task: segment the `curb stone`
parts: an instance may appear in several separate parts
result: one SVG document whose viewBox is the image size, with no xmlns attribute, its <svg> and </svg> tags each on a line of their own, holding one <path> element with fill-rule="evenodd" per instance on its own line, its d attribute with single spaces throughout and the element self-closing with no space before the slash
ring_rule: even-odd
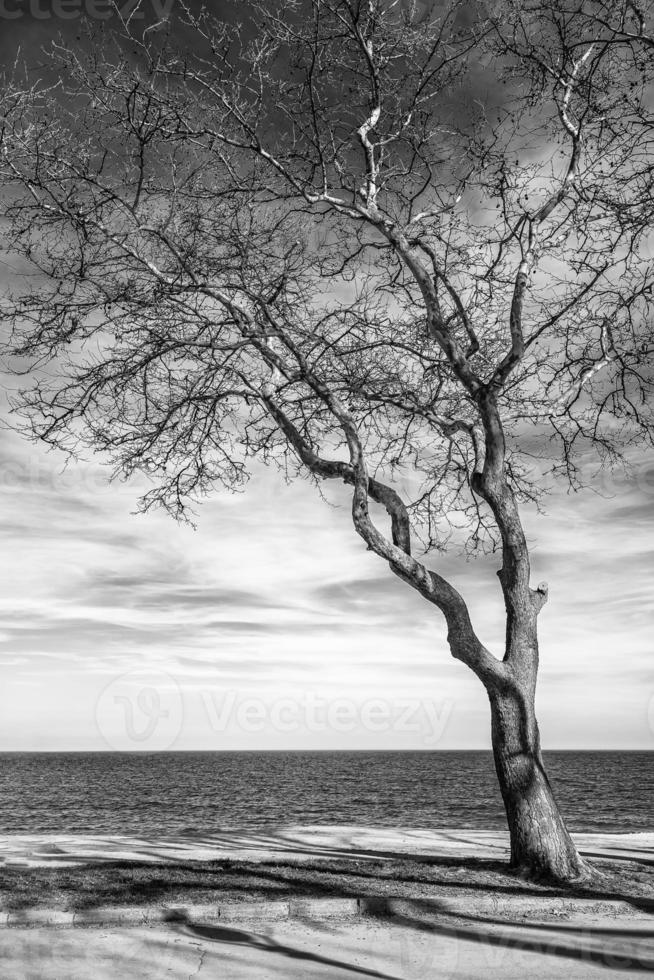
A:
<svg viewBox="0 0 654 980">
<path fill-rule="evenodd" d="M 97 925 L 114 924 L 137 925 L 144 924 L 147 920 L 148 909 L 141 907 L 100 907 L 75 911 L 73 918 L 73 925 Z M 152 910 L 157 912 L 160 910 Z"/>
<path fill-rule="evenodd" d="M 146 921 L 180 922 L 190 920 L 198 922 L 219 921 L 233 922 L 250 920 L 269 921 L 277 921 L 287 919 L 289 915 L 289 901 L 266 902 L 224 903 L 210 905 L 170 906 L 160 909 L 146 909 Z"/>
<path fill-rule="evenodd" d="M 477 896 L 472 904 L 475 913 L 490 914 L 499 917 L 518 914 L 528 917 L 543 916 L 565 918 L 571 915 L 585 915 L 599 913 L 612 916 L 622 915 L 629 911 L 629 903 L 618 900 L 599 900 L 580 898 L 560 899 L 553 903 L 552 899 L 547 896 L 538 897 L 532 896 L 526 899 L 518 897 L 510 898 L 498 896 Z M 470 913 L 471 905 L 469 899 L 445 898 L 442 903 L 443 910 L 452 915 Z"/>
<path fill-rule="evenodd" d="M 230 921 L 241 921 L 251 919 L 266 921 L 277 921 L 288 918 L 290 913 L 290 905 L 289 900 L 281 901 L 248 902 L 238 903 L 224 903 L 215 907 L 221 920 Z M 190 909 L 192 918 L 196 918 L 195 907 Z"/>
<path fill-rule="evenodd" d="M 150 909 L 146 911 L 146 922 L 166 922 L 170 923 L 190 921 L 214 922 L 221 918 L 221 905 L 215 904 L 202 904 L 187 906 L 181 904 L 157 909 Z"/>
<path fill-rule="evenodd" d="M 74 917 L 74 912 L 52 909 L 29 908 L 7 913 L 2 913 L 4 920 L 2 924 L 10 927 L 33 926 L 68 926 L 73 925 Z"/>
<path fill-rule="evenodd" d="M 210 905 L 170 906 L 150 908 L 146 907 L 97 907 L 74 911 L 36 908 L 5 912 L 0 910 L 0 928 L 50 926 L 87 927 L 110 926 L 135 926 L 179 921 L 212 922 L 219 920 L 227 922 L 250 921 L 277 921 L 289 919 L 290 901 L 286 901 L 223 903 Z M 358 904 L 356 899 L 349 902 L 350 914 L 358 912 Z M 319 899 L 316 905 L 323 906 L 325 900 Z M 324 915 L 322 911 L 314 910 L 314 915 Z M 309 911 L 303 914 L 313 914 Z"/>
<path fill-rule="evenodd" d="M 291 917 L 312 918 L 336 918 L 357 915 L 366 911 L 358 898 L 320 898 L 316 899 L 300 897 L 291 899 L 289 905 L 289 913 Z"/>
<path fill-rule="evenodd" d="M 153 907 L 98 907 L 75 911 L 36 908 L 13 911 L 0 911 L 0 928 L 37 927 L 132 926 L 180 922 L 270 922 L 296 918 L 321 920 L 362 916 L 388 917 L 416 915 L 416 907 L 411 899 L 378 897 L 350 898 L 341 897 L 317 898 L 299 896 L 286 900 L 259 901 L 236 903 L 232 902 L 201 905 L 176 905 Z M 446 897 L 424 911 L 427 918 L 444 914 L 449 917 L 477 912 L 499 918 L 512 914 L 527 918 L 586 916 L 600 913 L 618 917 L 629 913 L 629 918 L 652 921 L 652 914 L 630 909 L 627 903 L 618 901 L 598 902 L 586 899 L 569 900 L 563 903 L 543 897 L 525 901 L 480 896 L 475 899 Z"/>
</svg>

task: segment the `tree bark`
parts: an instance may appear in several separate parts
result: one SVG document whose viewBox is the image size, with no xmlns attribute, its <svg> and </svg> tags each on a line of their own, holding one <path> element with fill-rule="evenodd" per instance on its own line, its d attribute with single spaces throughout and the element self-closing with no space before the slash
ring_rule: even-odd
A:
<svg viewBox="0 0 654 980">
<path fill-rule="evenodd" d="M 543 878 L 567 883 L 590 876 L 591 870 L 578 853 L 559 810 L 543 765 L 537 721 L 535 716 L 533 686 L 525 688 L 517 683 L 506 688 L 489 691 L 492 725 L 492 743 L 496 770 L 506 811 L 510 835 L 512 868 L 520 874 L 533 879 Z"/>
</svg>

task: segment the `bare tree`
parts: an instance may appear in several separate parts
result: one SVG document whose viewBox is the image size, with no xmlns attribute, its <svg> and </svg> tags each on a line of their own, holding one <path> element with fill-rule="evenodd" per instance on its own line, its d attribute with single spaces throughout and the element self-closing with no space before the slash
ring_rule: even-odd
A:
<svg viewBox="0 0 654 980">
<path fill-rule="evenodd" d="M 253 456 L 278 465 L 287 477 L 342 481 L 352 488 L 352 521 L 367 546 L 446 617 L 451 654 L 478 675 L 490 698 L 494 758 L 510 829 L 512 865 L 522 873 L 572 880 L 590 873 L 569 836 L 544 770 L 534 706 L 538 661 L 537 624 L 548 586 L 530 584 L 530 560 L 518 504 L 535 500 L 548 467 L 577 484 L 579 455 L 617 461 L 651 434 L 651 332 L 646 321 L 652 284 L 651 241 L 653 47 L 644 13 L 627 0 L 569 0 L 439 5 L 428 15 L 396 0 L 250 0 L 239 26 L 187 11 L 176 28 L 187 40 L 177 51 L 165 31 L 102 37 L 93 47 L 52 47 L 47 80 L 6 85 L 2 156 L 7 251 L 21 258 L 24 277 L 3 298 L 3 313 L 14 323 L 10 352 L 32 374 L 18 405 L 32 436 L 76 453 L 86 446 L 109 454 L 123 477 L 142 470 L 158 481 L 142 501 L 183 517 L 189 502 L 216 486 L 239 487 Z M 468 551 L 500 550 L 499 580 L 506 611 L 506 646 L 501 660 L 478 637 L 464 599 L 425 557 L 461 540 Z"/>
</svg>

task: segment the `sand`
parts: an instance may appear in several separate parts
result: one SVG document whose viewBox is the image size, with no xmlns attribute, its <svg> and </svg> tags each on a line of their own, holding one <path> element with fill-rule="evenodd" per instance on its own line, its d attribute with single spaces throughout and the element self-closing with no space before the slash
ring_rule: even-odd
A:
<svg viewBox="0 0 654 980">
<path fill-rule="evenodd" d="M 575 926 L 570 923 L 520 926 L 485 925 L 458 928 L 454 925 L 424 924 L 418 928 L 402 923 L 360 920 L 339 923 L 285 922 L 267 926 L 259 924 L 178 926 L 130 929 L 12 929 L 0 934 L 0 967 L 3 977 L 19 980 L 123 980 L 128 977 L 149 980 L 199 978 L 203 980 L 339 980 L 512 980 L 592 980 L 640 977 L 654 968 L 652 932 L 645 934 L 641 924 L 619 925 L 609 918 Z"/>
<path fill-rule="evenodd" d="M 265 861 L 273 858 L 296 861 L 341 857 L 373 858 L 402 856 L 481 858 L 505 859 L 508 855 L 508 834 L 502 831 L 458 830 L 431 830 L 330 825 L 326 826 L 287 826 L 268 833 L 231 831 L 205 835 L 183 835 L 167 837 L 63 834 L 0 835 L 0 865 L 17 866 L 63 866 L 108 860 L 133 860 L 159 862 L 174 860 L 219 860 L 223 859 Z M 654 832 L 617 834 L 578 833 L 573 836 L 582 854 L 598 858 L 654 862 Z"/>
</svg>

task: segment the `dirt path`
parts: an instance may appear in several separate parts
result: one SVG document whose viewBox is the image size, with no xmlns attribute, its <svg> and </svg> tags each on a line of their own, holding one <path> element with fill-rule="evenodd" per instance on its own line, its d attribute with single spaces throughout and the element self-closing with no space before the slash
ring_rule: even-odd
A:
<svg viewBox="0 0 654 980">
<path fill-rule="evenodd" d="M 541 980 L 638 977 L 654 969 L 654 938 L 651 927 L 642 922 L 625 922 L 606 919 L 538 925 L 451 924 L 445 928 L 436 924 L 361 920 L 330 924 L 287 922 L 261 927 L 254 923 L 234 925 L 177 924 L 164 927 L 124 929 L 9 929 L 0 936 L 0 974 L 12 980 L 102 980 L 156 980 L 198 977 L 225 980 L 367 980 L 461 980 L 475 978 L 510 980 L 536 976 Z"/>
</svg>

